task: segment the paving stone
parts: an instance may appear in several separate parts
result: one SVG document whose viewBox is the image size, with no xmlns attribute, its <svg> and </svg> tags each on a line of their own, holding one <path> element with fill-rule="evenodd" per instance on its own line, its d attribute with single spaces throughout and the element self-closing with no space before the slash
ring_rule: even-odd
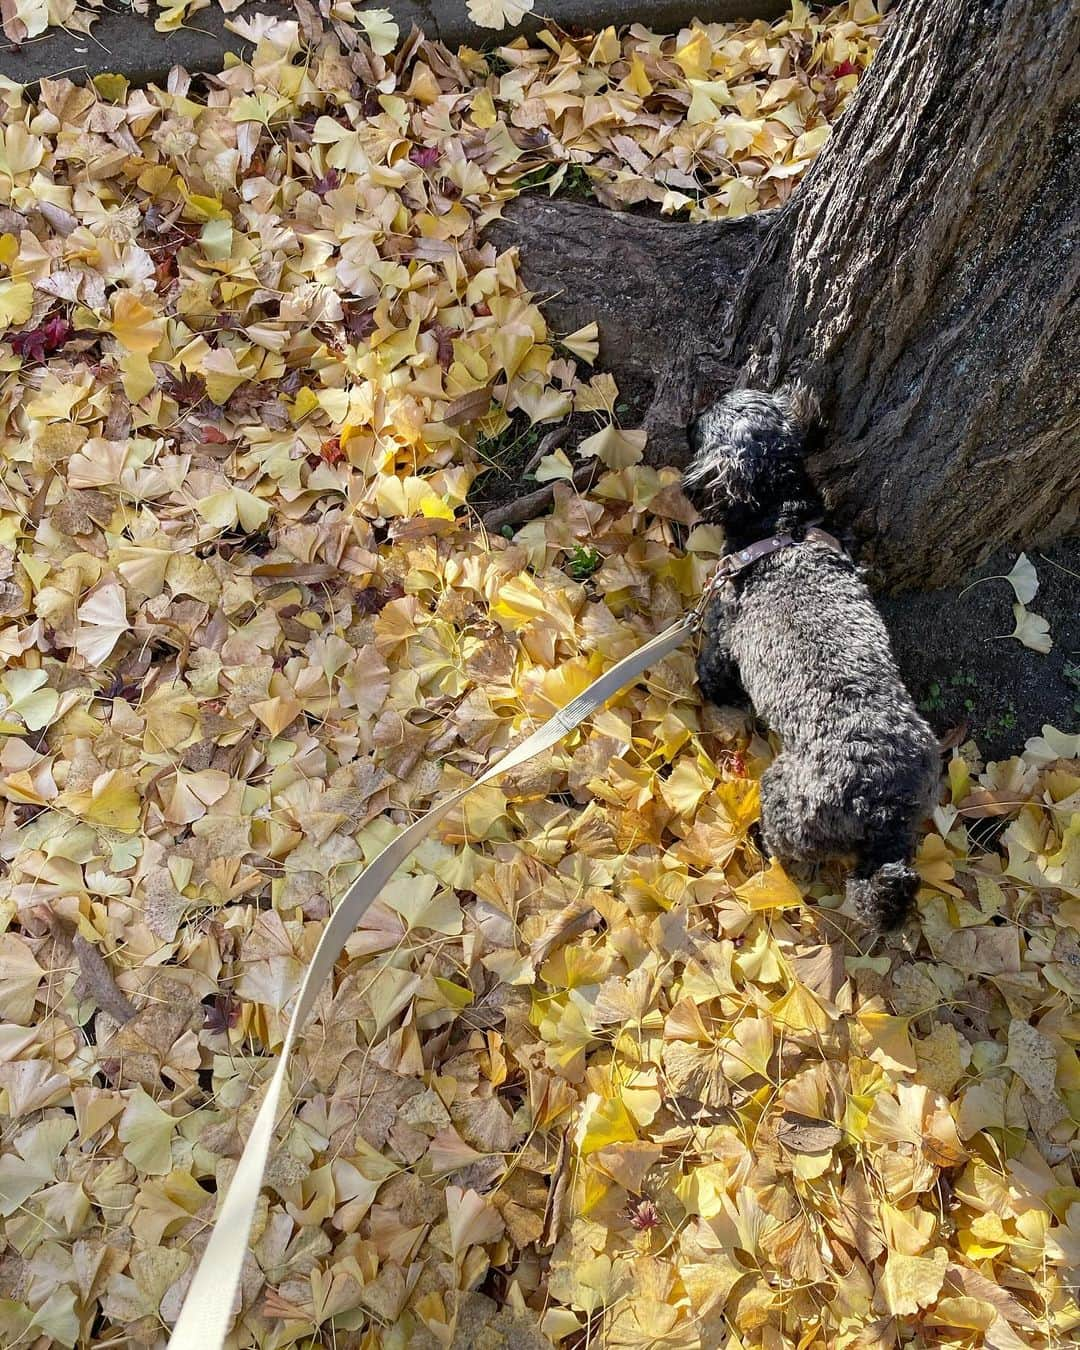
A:
<svg viewBox="0 0 1080 1350">
<path fill-rule="evenodd" d="M 289 14 L 291 6 L 272 0 L 260 0 L 227 17 L 215 3 L 193 15 L 188 26 L 172 33 L 159 33 L 154 27 L 155 16 L 104 11 L 89 36 L 55 29 L 18 49 L 10 43 L 0 46 L 0 74 L 24 84 L 61 74 L 77 80 L 104 72 L 119 72 L 135 83 L 162 81 L 173 64 L 195 71 L 218 70 L 224 52 L 244 53 L 251 45 L 225 28 L 226 20 L 261 12 Z M 708 21 L 776 17 L 787 8 L 785 0 L 642 0 L 629 4 L 622 0 L 538 0 L 544 16 L 563 25 L 596 29 L 611 23 L 643 22 L 657 31 L 673 32 L 696 15 Z M 462 43 L 489 48 L 506 39 L 508 33 L 479 28 L 468 19 L 465 0 L 384 0 L 405 33 L 413 23 L 454 48 Z M 521 28 L 533 32 L 541 21 L 531 15 Z"/>
</svg>

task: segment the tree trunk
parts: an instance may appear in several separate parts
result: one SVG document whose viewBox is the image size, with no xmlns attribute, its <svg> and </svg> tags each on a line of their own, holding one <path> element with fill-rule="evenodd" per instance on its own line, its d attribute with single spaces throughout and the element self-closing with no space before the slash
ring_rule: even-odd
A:
<svg viewBox="0 0 1080 1350">
<path fill-rule="evenodd" d="M 825 434 L 811 465 L 839 520 L 865 538 L 870 561 L 890 588 L 949 582 L 996 547 L 1048 541 L 1074 530 L 1080 517 L 1080 325 L 1078 225 L 1080 221 L 1080 10 L 1074 0 L 908 0 L 899 9 L 856 98 L 806 180 L 783 209 L 743 221 L 692 227 L 624 217 L 599 229 L 586 208 L 523 201 L 503 237 L 521 242 L 526 278 L 542 293 L 562 292 L 552 316 L 572 323 L 599 312 L 608 359 L 617 377 L 650 371 L 657 391 L 647 418 L 654 455 L 671 462 L 686 456 L 683 429 L 693 409 L 737 381 L 769 388 L 796 377 L 817 393 Z"/>
</svg>

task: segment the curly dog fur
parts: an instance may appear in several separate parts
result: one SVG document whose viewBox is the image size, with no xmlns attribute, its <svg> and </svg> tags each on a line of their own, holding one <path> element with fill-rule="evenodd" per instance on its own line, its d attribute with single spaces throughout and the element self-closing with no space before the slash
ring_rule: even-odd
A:
<svg viewBox="0 0 1080 1350">
<path fill-rule="evenodd" d="M 705 613 L 698 669 L 701 688 L 714 704 L 749 702 L 782 739 L 783 750 L 761 779 L 762 840 L 771 855 L 785 861 L 812 862 L 848 855 L 856 860 L 846 891 L 858 916 L 879 929 L 895 928 L 908 917 L 918 882 L 911 864 L 916 829 L 931 805 L 939 768 L 937 744 L 900 678 L 883 621 L 853 563 L 846 556 L 807 540 L 762 558 L 722 587 Z M 694 457 L 684 476 L 684 489 L 707 521 L 721 525 L 732 552 L 781 532 L 802 540 L 808 527 L 821 519 L 825 508 L 804 467 L 806 417 L 793 394 L 737 390 L 707 409 L 689 428 Z"/>
</svg>

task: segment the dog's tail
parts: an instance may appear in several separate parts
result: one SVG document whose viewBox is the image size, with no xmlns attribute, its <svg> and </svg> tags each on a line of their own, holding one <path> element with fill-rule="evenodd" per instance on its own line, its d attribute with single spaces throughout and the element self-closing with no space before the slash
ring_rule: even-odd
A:
<svg viewBox="0 0 1080 1350">
<path fill-rule="evenodd" d="M 910 915 L 919 881 L 918 873 L 905 861 L 890 861 L 880 865 L 869 863 L 858 866 L 848 881 L 846 891 L 848 899 L 862 921 L 879 930 L 892 930 L 901 926 Z"/>
</svg>

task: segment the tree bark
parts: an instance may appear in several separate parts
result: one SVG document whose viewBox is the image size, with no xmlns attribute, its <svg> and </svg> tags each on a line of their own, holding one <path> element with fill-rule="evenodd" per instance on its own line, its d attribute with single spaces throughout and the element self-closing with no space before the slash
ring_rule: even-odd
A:
<svg viewBox="0 0 1080 1350">
<path fill-rule="evenodd" d="M 767 212 L 724 223 L 695 225 L 617 213 L 593 204 L 525 197 L 516 202 L 491 232 L 501 247 L 518 246 L 525 279 L 543 303 L 550 324 L 562 335 L 597 320 L 601 336 L 600 366 L 614 374 L 623 395 L 645 411 L 651 462 L 680 464 L 687 457 L 686 424 L 699 387 L 722 389 L 733 384 L 739 370 L 716 349 L 740 286 L 777 212 Z"/>
<path fill-rule="evenodd" d="M 680 226 L 625 216 L 600 225 L 587 208 L 522 201 L 503 237 L 521 242 L 526 278 L 542 293 L 562 294 L 554 313 L 576 323 L 592 303 L 616 378 L 650 372 L 656 391 L 647 419 L 654 457 L 677 463 L 686 455 L 684 427 L 695 408 L 737 382 L 767 387 L 797 378 L 816 393 L 823 412 L 823 439 L 810 464 L 841 524 L 854 528 L 881 580 L 892 589 L 949 582 L 997 547 L 1047 542 L 1075 530 L 1080 516 L 1080 290 L 1080 173 L 1080 9 L 1073 0 L 908 0 L 899 9 L 858 94 L 807 178 L 783 210 L 713 226 Z"/>
</svg>

